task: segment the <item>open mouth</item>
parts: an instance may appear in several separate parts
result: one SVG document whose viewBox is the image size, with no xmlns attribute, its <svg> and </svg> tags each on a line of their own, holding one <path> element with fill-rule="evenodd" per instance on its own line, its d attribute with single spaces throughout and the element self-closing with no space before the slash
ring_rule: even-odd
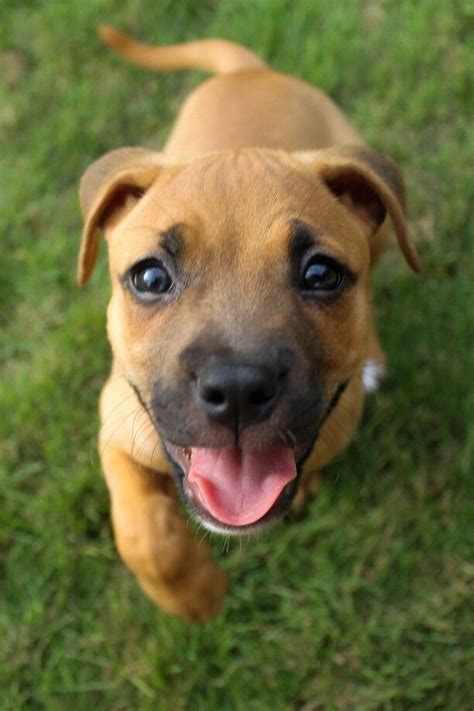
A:
<svg viewBox="0 0 474 711">
<path fill-rule="evenodd" d="M 166 443 L 167 450 L 178 470 L 180 488 L 186 502 L 198 519 L 209 528 L 220 532 L 240 534 L 268 525 L 286 509 L 297 489 L 298 467 L 294 450 L 288 447 L 278 447 L 259 450 L 249 450 L 238 447 L 216 449 L 178 446 Z"/>
<path fill-rule="evenodd" d="M 303 465 L 313 450 L 324 422 L 337 404 L 349 381 L 347 380 L 337 386 L 321 418 L 321 398 L 316 399 L 307 410 L 309 421 L 317 420 L 317 427 L 287 430 L 292 435 L 285 438 L 291 442 L 283 446 L 277 441 L 253 448 L 244 442 L 241 446 L 205 447 L 173 443 L 165 437 L 152 407 L 149 413 L 172 466 L 177 486 L 185 505 L 194 517 L 208 529 L 228 535 L 240 535 L 253 532 L 268 526 L 284 514 L 296 493 Z"/>
</svg>

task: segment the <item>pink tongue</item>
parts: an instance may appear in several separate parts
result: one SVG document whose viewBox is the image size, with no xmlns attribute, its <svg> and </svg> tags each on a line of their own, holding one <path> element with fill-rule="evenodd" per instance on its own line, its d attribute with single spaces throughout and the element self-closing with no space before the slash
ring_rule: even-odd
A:
<svg viewBox="0 0 474 711">
<path fill-rule="evenodd" d="M 239 448 L 219 449 L 192 448 L 188 483 L 197 500 L 214 518 L 223 523 L 235 526 L 243 526 L 256 522 L 268 512 L 286 485 L 296 477 L 296 465 L 293 451 L 288 448 L 278 448 L 261 451 L 246 451 Z"/>
</svg>

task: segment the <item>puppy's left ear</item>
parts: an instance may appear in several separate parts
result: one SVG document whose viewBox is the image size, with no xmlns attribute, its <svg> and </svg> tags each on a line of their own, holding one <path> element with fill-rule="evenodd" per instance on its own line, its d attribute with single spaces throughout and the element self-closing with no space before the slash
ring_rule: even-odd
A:
<svg viewBox="0 0 474 711">
<path fill-rule="evenodd" d="M 370 235 L 374 235 L 381 226 L 388 213 L 393 224 L 399 246 L 407 262 L 415 272 L 420 272 L 420 263 L 418 255 L 408 233 L 405 217 L 405 190 L 401 175 L 397 167 L 391 160 L 371 149 L 362 146 L 340 146 L 316 151 L 300 152 L 292 154 L 301 162 L 312 167 L 322 179 L 331 192 L 364 224 Z"/>
<path fill-rule="evenodd" d="M 80 202 L 84 220 L 84 226 L 78 259 L 77 282 L 82 285 L 88 280 L 95 264 L 99 246 L 99 233 L 113 217 L 120 220 L 135 206 L 155 180 L 163 167 L 173 162 L 159 153 L 138 147 L 129 147 L 111 151 L 93 163 L 85 172 L 80 181 Z"/>
</svg>

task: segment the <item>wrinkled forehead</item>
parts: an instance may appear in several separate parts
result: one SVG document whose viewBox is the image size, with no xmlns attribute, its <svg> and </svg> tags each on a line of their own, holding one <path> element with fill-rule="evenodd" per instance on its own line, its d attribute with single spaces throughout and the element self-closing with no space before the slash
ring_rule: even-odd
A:
<svg viewBox="0 0 474 711">
<path fill-rule="evenodd" d="M 236 236 L 241 244 L 248 237 L 254 241 L 256 236 L 268 237 L 272 226 L 284 223 L 299 213 L 315 188 L 314 182 L 296 171 L 283 166 L 277 158 L 252 150 L 221 153 L 196 160 L 187 165 L 170 177 L 163 175 L 153 188 L 153 200 L 150 194 L 150 208 L 156 200 L 156 221 L 172 218 L 174 222 L 190 222 L 201 229 L 202 238 L 220 243 L 224 237 Z M 168 211 L 168 215 L 159 214 L 164 208 Z"/>
<path fill-rule="evenodd" d="M 308 221 L 320 241 L 337 254 L 338 250 L 346 252 L 347 246 L 343 244 L 345 232 L 326 204 L 331 200 L 321 180 L 277 153 L 273 155 L 254 148 L 206 156 L 174 169 L 163 171 L 146 195 L 121 224 L 113 238 L 120 242 L 121 262 L 132 261 L 147 253 L 154 254 L 168 231 L 179 226 L 181 257 L 198 262 L 213 260 L 238 263 L 256 258 L 255 267 L 269 256 L 276 257 L 288 252 L 293 226 L 298 221 Z"/>
<path fill-rule="evenodd" d="M 239 221 L 245 216 L 267 214 L 270 218 L 291 206 L 295 209 L 303 207 L 305 198 L 308 199 L 315 186 L 315 182 L 277 153 L 263 152 L 255 148 L 239 151 L 231 151 L 214 154 L 196 160 L 183 167 L 170 178 L 163 177 L 163 183 L 161 189 L 163 195 L 178 200 L 181 195 L 187 204 L 198 202 L 222 208 L 226 206 L 231 216 L 232 210 Z"/>
</svg>

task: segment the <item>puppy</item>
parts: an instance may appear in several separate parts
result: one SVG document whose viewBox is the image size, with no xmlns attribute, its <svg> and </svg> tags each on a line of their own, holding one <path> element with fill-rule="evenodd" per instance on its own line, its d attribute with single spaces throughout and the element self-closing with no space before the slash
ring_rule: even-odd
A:
<svg viewBox="0 0 474 711">
<path fill-rule="evenodd" d="M 391 221 L 404 258 L 418 272 L 418 257 L 408 237 L 404 216 L 404 189 L 399 171 L 391 161 L 367 147 L 328 96 L 301 81 L 272 71 L 248 49 L 222 40 L 205 40 L 163 48 L 147 47 L 106 26 L 100 30 L 105 42 L 130 61 L 158 70 L 201 68 L 217 74 L 194 90 L 183 105 L 166 146 L 159 152 L 139 147 L 115 149 L 88 167 L 81 181 L 80 198 L 85 223 L 78 265 L 78 283 L 85 284 L 92 272 L 102 231 L 108 245 L 112 292 L 106 323 L 113 354 L 112 373 L 101 394 L 100 458 L 111 498 L 112 517 L 117 549 L 148 595 L 164 610 L 192 622 L 214 617 L 228 588 L 225 576 L 212 562 L 207 545 L 192 533 L 181 513 L 177 491 L 192 517 L 203 527 L 227 535 L 247 534 L 267 526 L 282 516 L 294 498 L 299 504 L 314 487 L 315 473 L 346 446 L 357 426 L 364 397 L 364 367 L 367 389 L 373 389 L 383 371 L 384 358 L 374 327 L 370 303 L 370 271 L 385 245 L 385 223 Z"/>
</svg>

